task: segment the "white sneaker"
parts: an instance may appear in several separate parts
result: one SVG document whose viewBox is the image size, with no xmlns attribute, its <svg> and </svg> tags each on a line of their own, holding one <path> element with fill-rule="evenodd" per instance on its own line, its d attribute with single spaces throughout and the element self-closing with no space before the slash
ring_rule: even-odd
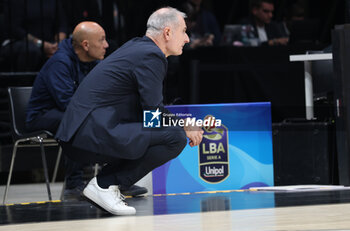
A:
<svg viewBox="0 0 350 231">
<path fill-rule="evenodd" d="M 133 215 L 136 213 L 136 209 L 133 207 L 127 205 L 124 201 L 124 197 L 120 192 L 119 188 L 115 185 L 111 186 L 110 185 L 108 189 L 103 189 L 98 186 L 96 177 L 94 177 L 85 188 L 83 191 L 83 193 L 86 197 L 94 202 L 109 212 L 115 215 Z"/>
</svg>

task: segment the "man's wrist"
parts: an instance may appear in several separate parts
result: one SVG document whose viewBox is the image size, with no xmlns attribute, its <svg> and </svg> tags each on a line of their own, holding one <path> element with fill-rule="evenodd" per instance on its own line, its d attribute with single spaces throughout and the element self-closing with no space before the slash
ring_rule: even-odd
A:
<svg viewBox="0 0 350 231">
<path fill-rule="evenodd" d="M 37 39 L 35 43 L 37 47 L 41 48 L 43 44 L 43 41 L 41 39 Z"/>
</svg>

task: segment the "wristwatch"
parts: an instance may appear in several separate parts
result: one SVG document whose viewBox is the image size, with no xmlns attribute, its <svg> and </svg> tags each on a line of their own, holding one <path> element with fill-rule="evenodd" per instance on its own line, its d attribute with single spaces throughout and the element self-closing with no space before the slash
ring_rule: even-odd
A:
<svg viewBox="0 0 350 231">
<path fill-rule="evenodd" d="M 42 43 L 43 43 L 41 39 L 37 39 L 36 44 L 37 47 L 41 48 L 42 47 Z"/>
</svg>

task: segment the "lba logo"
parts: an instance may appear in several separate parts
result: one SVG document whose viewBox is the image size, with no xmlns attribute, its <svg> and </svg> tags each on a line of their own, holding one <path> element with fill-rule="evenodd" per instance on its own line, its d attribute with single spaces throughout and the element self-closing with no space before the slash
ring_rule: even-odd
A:
<svg viewBox="0 0 350 231">
<path fill-rule="evenodd" d="M 159 110 L 159 108 L 156 109 L 158 110 L 144 110 L 143 113 L 143 127 L 146 128 L 157 128 L 161 127 L 161 121 L 160 117 L 161 113 Z"/>
</svg>

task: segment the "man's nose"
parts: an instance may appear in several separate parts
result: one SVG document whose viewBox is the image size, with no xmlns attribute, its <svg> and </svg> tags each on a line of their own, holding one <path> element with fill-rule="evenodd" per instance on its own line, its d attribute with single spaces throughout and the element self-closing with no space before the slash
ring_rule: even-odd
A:
<svg viewBox="0 0 350 231">
<path fill-rule="evenodd" d="M 189 43 L 190 40 L 188 34 L 186 33 L 185 43 Z"/>
</svg>

